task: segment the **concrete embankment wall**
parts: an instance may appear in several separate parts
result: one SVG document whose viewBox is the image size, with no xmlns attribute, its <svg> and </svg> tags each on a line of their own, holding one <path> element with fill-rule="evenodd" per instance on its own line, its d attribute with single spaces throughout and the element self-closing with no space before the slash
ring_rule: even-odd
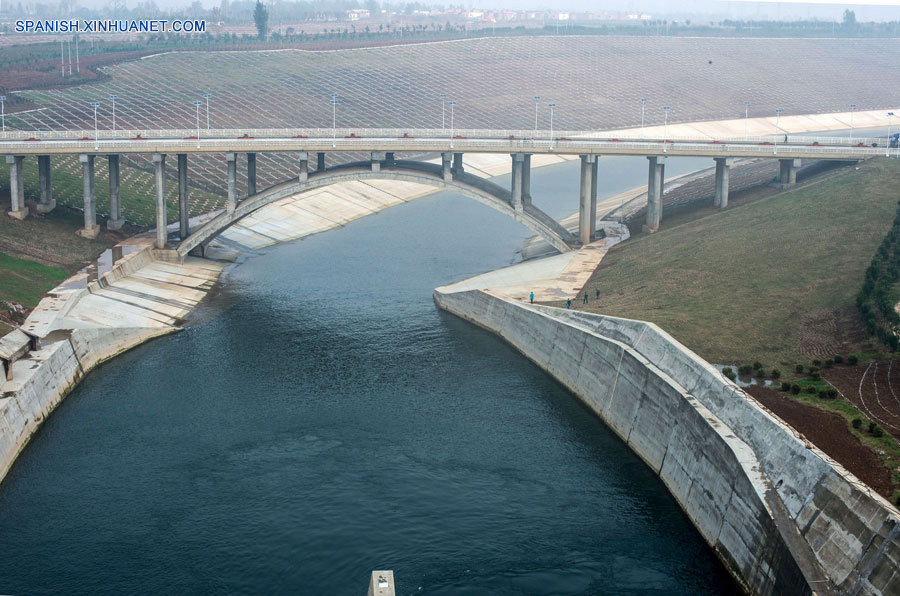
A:
<svg viewBox="0 0 900 596">
<path fill-rule="evenodd" d="M 447 293 L 437 290 L 434 298 L 440 307 L 495 332 L 565 385 L 606 422 L 659 476 L 703 536 L 746 590 L 761 594 L 833 593 L 900 594 L 900 530 L 895 509 L 757 404 L 705 362 L 652 324 L 515 302 L 480 290 Z"/>
<path fill-rule="evenodd" d="M 197 267 L 177 267 L 166 262 L 164 256 L 147 247 L 127 255 L 97 279 L 88 280 L 85 273 L 74 276 L 49 293 L 20 328 L 30 336 L 31 350 L 12 365 L 13 380 L 0 383 L 0 481 L 4 478 L 18 455 L 42 422 L 84 375 L 101 363 L 148 340 L 177 330 L 176 321 L 200 300 L 217 276 L 217 269 L 198 276 Z"/>
</svg>

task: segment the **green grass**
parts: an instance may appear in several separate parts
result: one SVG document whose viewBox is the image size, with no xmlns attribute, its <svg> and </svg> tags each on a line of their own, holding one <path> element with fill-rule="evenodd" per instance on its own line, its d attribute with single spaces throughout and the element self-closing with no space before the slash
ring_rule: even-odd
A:
<svg viewBox="0 0 900 596">
<path fill-rule="evenodd" d="M 47 291 L 51 289 L 68 276 L 65 270 L 56 267 L 52 267 L 0 253 L 0 277 L 3 281 L 0 285 L 0 301 L 5 301 L 17 303 L 29 308 L 34 307 Z"/>
<path fill-rule="evenodd" d="M 807 186 L 667 227 L 665 217 L 658 234 L 638 236 L 612 249 L 584 288 L 592 297 L 598 288 L 602 298 L 587 305 L 592 312 L 652 321 L 711 362 L 742 363 L 760 360 L 787 372 L 786 364 L 856 352 L 873 351 L 861 329 L 854 302 L 868 264 L 891 225 L 897 203 L 900 160 L 873 160 L 839 172 Z"/>
</svg>

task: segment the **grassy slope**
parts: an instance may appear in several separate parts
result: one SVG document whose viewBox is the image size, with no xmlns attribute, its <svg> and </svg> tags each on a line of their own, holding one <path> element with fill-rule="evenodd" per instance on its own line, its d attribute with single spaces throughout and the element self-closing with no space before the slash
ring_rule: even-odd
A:
<svg viewBox="0 0 900 596">
<path fill-rule="evenodd" d="M 21 259 L 0 253 L 0 277 L 3 281 L 0 285 L 0 301 L 7 301 L 21 304 L 29 308 L 35 306 L 46 292 L 68 276 L 65 270 L 55 267 L 51 267 L 34 262 Z"/>
<path fill-rule="evenodd" d="M 856 330 L 855 296 L 861 286 L 864 271 L 890 226 L 899 197 L 900 160 L 875 160 L 837 173 L 812 185 L 666 228 L 665 223 L 658 234 L 640 236 L 613 249 L 584 288 L 593 297 L 597 288 L 601 291 L 601 300 L 589 302 L 588 310 L 654 322 L 709 361 L 731 363 L 759 360 L 770 364 L 809 361 L 818 333 L 810 340 L 810 329 L 819 326 L 826 332 L 833 326 L 838 339 L 826 348 L 846 352 L 863 350 L 862 339 Z"/>
</svg>

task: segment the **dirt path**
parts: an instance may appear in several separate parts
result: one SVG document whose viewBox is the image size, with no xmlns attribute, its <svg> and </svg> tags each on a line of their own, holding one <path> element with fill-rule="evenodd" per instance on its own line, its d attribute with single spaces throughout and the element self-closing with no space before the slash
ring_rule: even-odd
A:
<svg viewBox="0 0 900 596">
<path fill-rule="evenodd" d="M 839 367 L 824 371 L 823 376 L 842 393 L 845 398 L 852 403 L 872 421 L 876 423 L 896 438 L 900 439 L 900 384 L 900 360 L 890 359 L 886 360 L 876 360 L 869 363 L 848 367 Z"/>
<path fill-rule="evenodd" d="M 803 435 L 820 449 L 842 465 L 857 477 L 884 497 L 889 499 L 894 489 L 890 472 L 873 451 L 861 443 L 850 431 L 844 418 L 839 415 L 789 399 L 778 391 L 754 385 L 744 389 L 764 405 Z"/>
</svg>

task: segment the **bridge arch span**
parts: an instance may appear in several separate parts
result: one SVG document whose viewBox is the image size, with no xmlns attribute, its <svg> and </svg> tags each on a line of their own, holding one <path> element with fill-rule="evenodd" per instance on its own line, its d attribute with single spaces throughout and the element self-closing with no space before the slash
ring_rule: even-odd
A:
<svg viewBox="0 0 900 596">
<path fill-rule="evenodd" d="M 413 182 L 454 191 L 473 199 L 502 213 L 524 225 L 547 241 L 560 252 L 566 252 L 578 246 L 576 238 L 558 222 L 530 203 L 516 210 L 510 201 L 511 192 L 494 183 L 477 176 L 463 172 L 454 173 L 450 179 L 445 179 L 440 165 L 411 161 L 398 160 L 389 164 L 381 163 L 378 169 L 372 169 L 372 162 L 356 162 L 310 173 L 305 181 L 293 180 L 272 186 L 240 202 L 233 211 L 225 211 L 203 225 L 179 243 L 176 249 L 179 257 L 185 257 L 195 249 L 204 247 L 213 239 L 243 218 L 268 205 L 292 195 L 342 182 L 366 180 L 391 180 Z"/>
</svg>

